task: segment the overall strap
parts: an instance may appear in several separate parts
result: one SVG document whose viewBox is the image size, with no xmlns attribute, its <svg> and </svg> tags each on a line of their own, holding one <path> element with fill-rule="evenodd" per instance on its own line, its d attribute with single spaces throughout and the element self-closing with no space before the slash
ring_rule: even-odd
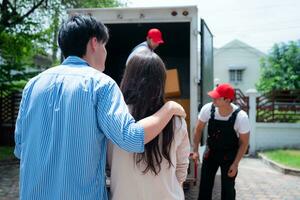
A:
<svg viewBox="0 0 300 200">
<path fill-rule="evenodd" d="M 210 119 L 214 120 L 215 118 L 215 108 L 214 104 L 212 104 L 211 111 Z"/>
<path fill-rule="evenodd" d="M 241 110 L 240 108 L 239 108 L 235 110 L 230 117 L 228 121 L 235 123 L 235 122 L 237 115 Z"/>
</svg>

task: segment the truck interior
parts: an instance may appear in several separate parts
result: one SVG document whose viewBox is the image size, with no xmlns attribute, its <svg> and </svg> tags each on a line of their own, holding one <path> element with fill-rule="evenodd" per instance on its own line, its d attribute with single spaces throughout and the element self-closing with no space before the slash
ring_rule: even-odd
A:
<svg viewBox="0 0 300 200">
<path fill-rule="evenodd" d="M 110 38 L 106 47 L 108 52 L 105 73 L 109 75 L 119 84 L 122 78 L 123 72 L 125 67 L 125 63 L 129 54 L 135 46 L 146 40 L 147 31 L 152 28 L 157 28 L 161 30 L 163 37 L 165 43 L 159 46 L 155 51 L 163 60 L 168 70 L 171 69 L 177 68 L 180 80 L 181 98 L 189 98 L 189 76 L 190 68 L 189 70 L 190 60 L 190 23 L 135 23 L 131 24 L 125 23 L 127 24 L 106 24 L 109 30 Z"/>
<path fill-rule="evenodd" d="M 135 46 L 145 41 L 148 30 L 152 28 L 157 28 L 161 30 L 164 43 L 158 47 L 155 51 L 163 60 L 167 69 L 177 69 L 180 91 L 180 95 L 173 96 L 169 98 L 181 104 L 185 109 L 187 113 L 187 123 L 189 129 L 190 107 L 190 31 L 190 22 L 175 22 L 170 23 L 134 23 L 106 24 L 109 30 L 110 38 L 108 43 L 106 46 L 108 54 L 106 62 L 106 68 L 104 72 L 114 79 L 119 85 L 125 68 L 125 64 L 128 56 Z"/>
</svg>

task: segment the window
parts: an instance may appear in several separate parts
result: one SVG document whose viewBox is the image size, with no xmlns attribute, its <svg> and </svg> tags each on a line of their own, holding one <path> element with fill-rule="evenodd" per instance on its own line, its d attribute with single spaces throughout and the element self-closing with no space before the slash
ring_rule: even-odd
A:
<svg viewBox="0 0 300 200">
<path fill-rule="evenodd" d="M 243 75 L 243 70 L 241 69 L 230 69 L 229 72 L 230 78 L 230 82 L 242 82 L 243 80 L 242 73 Z"/>
</svg>

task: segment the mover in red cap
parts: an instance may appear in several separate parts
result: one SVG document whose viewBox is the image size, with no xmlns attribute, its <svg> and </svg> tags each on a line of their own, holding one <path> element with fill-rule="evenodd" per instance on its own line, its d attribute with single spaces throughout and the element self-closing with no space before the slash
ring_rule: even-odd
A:
<svg viewBox="0 0 300 200">
<path fill-rule="evenodd" d="M 162 34 L 160 30 L 156 28 L 151 28 L 153 29 L 149 29 L 147 34 L 146 41 L 143 42 L 138 45 L 133 49 L 131 53 L 128 57 L 126 62 L 126 66 L 127 65 L 130 59 L 133 55 L 134 54 L 144 50 L 153 51 L 160 45 L 164 43 L 164 41 L 162 37 Z"/>
<path fill-rule="evenodd" d="M 208 95 L 213 99 L 224 98 L 226 98 L 232 101 L 233 99 L 234 101 L 235 93 L 234 88 L 229 84 L 227 83 L 223 83 L 225 84 L 220 84 L 213 90 L 209 92 L 208 91 Z"/>
<path fill-rule="evenodd" d="M 193 158 L 196 162 L 199 158 L 199 145 L 203 130 L 207 122 L 208 124 L 208 134 L 205 151 L 203 154 L 203 161 L 201 171 L 200 189 L 198 199 L 205 200 L 211 200 L 213 187 L 216 173 L 219 167 L 221 168 L 222 194 L 221 193 L 222 199 L 230 200 L 234 200 L 236 195 L 235 186 L 235 179 L 237 175 L 238 167 L 239 163 L 247 149 L 249 142 L 250 125 L 247 114 L 232 102 L 235 96 L 235 90 L 229 83 L 219 84 L 214 90 L 207 93 L 214 101 L 203 106 L 198 116 L 198 119 L 194 135 Z"/>
</svg>

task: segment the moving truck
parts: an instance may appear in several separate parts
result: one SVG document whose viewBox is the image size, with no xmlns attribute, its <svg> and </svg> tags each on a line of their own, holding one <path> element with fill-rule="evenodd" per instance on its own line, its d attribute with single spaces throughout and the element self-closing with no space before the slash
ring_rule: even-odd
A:
<svg viewBox="0 0 300 200">
<path fill-rule="evenodd" d="M 128 8 L 112 8 L 72 9 L 68 11 L 69 15 L 82 14 L 90 15 L 101 21 L 108 27 L 110 36 L 109 42 L 106 46 L 108 54 L 106 62 L 106 68 L 104 72 L 114 79 L 118 84 L 121 81 L 124 70 L 127 57 L 135 46 L 146 40 L 146 36 L 149 29 L 154 28 L 160 29 L 165 43 L 159 46 L 155 51 L 164 61 L 168 70 L 167 86 L 166 90 L 180 90 L 178 91 L 169 91 L 168 98 L 176 101 L 183 105 L 188 115 L 187 119 L 191 140 L 197 117 L 199 108 L 209 100 L 206 93 L 213 88 L 213 37 L 204 20 L 199 17 L 197 6 L 177 6 L 175 7 Z"/>
<path fill-rule="evenodd" d="M 167 94 L 168 98 L 179 102 L 185 109 L 187 113 L 187 121 L 191 142 L 193 137 L 193 132 L 197 118 L 199 108 L 208 101 L 207 92 L 213 89 L 213 37 L 204 20 L 199 17 L 197 6 L 177 6 L 175 7 L 128 8 L 103 8 L 81 9 L 72 9 L 68 11 L 69 15 L 81 14 L 90 15 L 103 22 L 109 29 L 110 38 L 106 47 L 108 54 L 106 62 L 106 68 L 104 72 L 115 80 L 119 84 L 121 80 L 127 58 L 135 46 L 146 40 L 146 36 L 149 29 L 154 28 L 160 29 L 162 33 L 164 44 L 160 45 L 155 51 L 163 60 L 168 70 L 166 89 L 169 93 Z"/>
</svg>

